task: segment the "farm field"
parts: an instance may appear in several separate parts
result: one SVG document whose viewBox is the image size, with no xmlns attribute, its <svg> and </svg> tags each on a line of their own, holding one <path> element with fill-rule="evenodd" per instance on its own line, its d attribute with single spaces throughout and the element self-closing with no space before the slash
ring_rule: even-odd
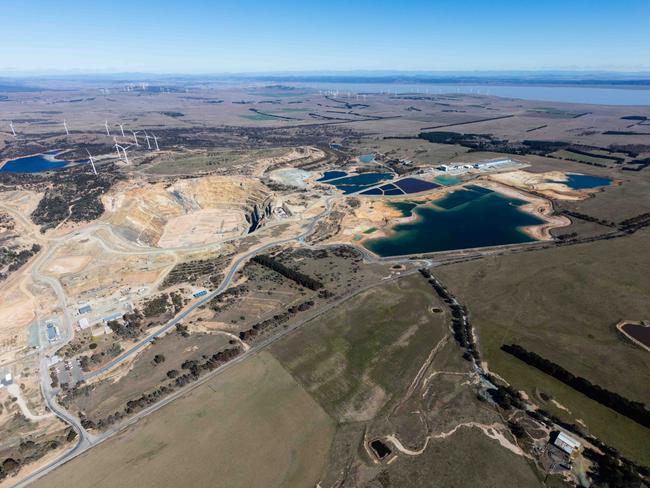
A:
<svg viewBox="0 0 650 488">
<path fill-rule="evenodd" d="M 399 397 L 406 389 L 434 346 L 445 336 L 446 326 L 444 315 L 431 313 L 431 308 L 437 304 L 426 283 L 419 276 L 415 275 L 386 286 L 372 289 L 345 303 L 326 318 L 311 324 L 308 328 L 286 339 L 272 348 L 272 352 L 321 404 L 332 416 L 342 421 L 369 420 Z"/>
<path fill-rule="evenodd" d="M 53 488 L 75 486 L 109 487 L 135 485 L 145 488 L 169 486 L 222 487 L 241 486 L 265 488 L 271 486 L 314 487 L 318 480 L 334 430 L 332 421 L 270 354 L 262 353 L 234 366 L 225 373 L 214 378 L 130 428 L 35 483 L 34 487 Z"/>
<path fill-rule="evenodd" d="M 647 230 L 629 237 L 518 255 L 487 258 L 479 262 L 444 266 L 433 273 L 469 306 L 478 335 L 483 357 L 490 369 L 541 402 L 540 392 L 551 396 L 561 407 L 549 401 L 542 406 L 562 418 L 584 422 L 589 430 L 627 455 L 646 463 L 650 461 L 647 448 L 650 443 L 650 431 L 584 396 L 500 350 L 501 345 L 515 343 L 560 365 L 575 374 L 632 400 L 649 403 L 650 397 L 646 382 L 650 359 L 646 351 L 632 344 L 618 333 L 615 325 L 622 319 L 636 320 L 650 316 L 650 302 L 646 299 L 650 281 L 644 270 L 649 266 L 648 256 L 636 252 L 647 240 L 650 234 Z M 608 259 L 599 259 L 606 254 Z"/>
</svg>

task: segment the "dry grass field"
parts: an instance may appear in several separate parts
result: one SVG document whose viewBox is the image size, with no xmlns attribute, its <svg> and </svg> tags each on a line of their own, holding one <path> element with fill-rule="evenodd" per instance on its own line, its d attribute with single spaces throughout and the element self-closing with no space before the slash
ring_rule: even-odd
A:
<svg viewBox="0 0 650 488">
<path fill-rule="evenodd" d="M 641 251 L 647 244 L 650 232 L 643 231 L 628 237 L 538 252 L 487 258 L 478 262 L 450 265 L 437 269 L 435 273 L 469 308 L 479 339 L 480 348 L 488 367 L 541 403 L 540 392 L 552 396 L 564 409 L 549 401 L 543 407 L 561 417 L 584 422 L 590 431 L 627 455 L 645 463 L 649 462 L 650 431 L 589 399 L 500 350 L 502 344 L 516 343 L 603 387 L 636 401 L 650 403 L 650 392 L 647 387 L 647 372 L 650 367 L 650 355 L 627 341 L 614 328 L 621 319 L 640 320 L 650 316 L 650 303 L 647 291 L 650 287 L 650 279 L 646 271 L 650 265 L 649 256 Z"/>
<path fill-rule="evenodd" d="M 334 429 L 332 421 L 269 353 L 262 353 L 233 367 L 125 431 L 100 445 L 35 483 L 34 487 L 62 488 L 72 486 L 96 488 L 122 486 L 149 488 L 164 486 L 186 486 L 211 488 L 240 486 L 266 488 L 271 486 L 312 487 L 316 485 L 325 462 Z"/>
</svg>

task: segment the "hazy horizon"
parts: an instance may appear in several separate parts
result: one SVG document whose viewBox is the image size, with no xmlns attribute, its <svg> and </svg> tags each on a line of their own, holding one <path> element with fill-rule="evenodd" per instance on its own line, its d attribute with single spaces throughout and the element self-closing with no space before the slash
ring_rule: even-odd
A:
<svg viewBox="0 0 650 488">
<path fill-rule="evenodd" d="M 52 8 L 51 1 L 39 0 L 3 5 L 5 43 L 0 48 L 0 73 L 81 73 L 240 74 L 329 71 L 471 72 L 482 71 L 592 71 L 617 73 L 650 71 L 650 40 L 643 36 L 650 13 L 650 3 L 638 0 L 598 3 L 582 0 L 527 3 L 509 0 L 495 2 L 469 1 L 348 2 L 338 0 L 297 5 L 284 1 L 268 3 L 255 0 L 214 4 L 201 0 L 181 2 L 144 0 L 135 4 L 118 0 L 107 6 L 72 0 Z"/>
</svg>

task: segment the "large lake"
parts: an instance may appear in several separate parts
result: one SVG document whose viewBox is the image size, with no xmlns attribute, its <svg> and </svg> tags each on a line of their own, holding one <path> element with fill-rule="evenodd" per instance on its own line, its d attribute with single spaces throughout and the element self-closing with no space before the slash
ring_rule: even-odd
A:
<svg viewBox="0 0 650 488">
<path fill-rule="evenodd" d="M 303 84 L 317 89 L 356 93 L 376 93 L 383 92 L 394 93 L 449 94 L 457 93 L 486 95 L 527 100 L 593 104 L 618 105 L 650 105 L 650 89 L 637 89 L 607 88 L 576 86 L 541 86 L 461 84 L 429 84 L 371 83 L 342 83 L 315 82 Z"/>
<path fill-rule="evenodd" d="M 416 220 L 394 226 L 391 236 L 366 240 L 364 244 L 366 248 L 380 256 L 391 256 L 520 243 L 535 241 L 532 237 L 521 231 L 521 227 L 543 224 L 543 220 L 520 209 L 524 201 L 507 197 L 495 192 L 478 187 L 467 187 L 453 192 L 432 204 L 419 204 L 404 202 L 391 204 L 401 211 L 404 216 L 415 214 Z"/>
</svg>

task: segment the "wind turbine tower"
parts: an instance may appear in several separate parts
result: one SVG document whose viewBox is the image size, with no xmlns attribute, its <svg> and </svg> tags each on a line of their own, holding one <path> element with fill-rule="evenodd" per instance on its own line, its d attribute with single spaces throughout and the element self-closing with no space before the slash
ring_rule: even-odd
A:
<svg viewBox="0 0 650 488">
<path fill-rule="evenodd" d="M 139 146 L 139 143 L 137 137 L 137 131 L 131 131 L 133 135 L 135 145 L 138 146 Z"/>
<path fill-rule="evenodd" d="M 105 123 L 105 127 L 107 135 L 108 136 L 110 137 L 111 134 L 110 133 L 108 123 L 106 119 Z"/>
<path fill-rule="evenodd" d="M 151 150 L 150 138 L 146 132 L 145 130 L 144 133 L 147 145 L 149 150 Z"/>
<path fill-rule="evenodd" d="M 65 119 L 64 118 L 63 123 L 66 134 L 67 135 L 69 135 L 69 132 L 67 124 Z"/>
<path fill-rule="evenodd" d="M 122 124 L 119 124 L 121 131 L 122 138 L 123 137 L 125 137 L 123 126 Z"/>
<path fill-rule="evenodd" d="M 126 150 L 124 147 L 116 143 L 115 146 L 118 156 L 119 159 L 122 159 L 122 156 L 120 154 L 120 150 L 122 150 L 122 153 L 124 157 L 124 161 L 128 164 L 129 164 L 129 162 Z"/>
<path fill-rule="evenodd" d="M 152 133 L 152 137 L 153 137 L 156 148 L 156 151 L 160 151 L 158 143 L 157 138 L 154 133 L 153 135 Z"/>
<path fill-rule="evenodd" d="M 13 136 L 16 137 L 16 133 L 14 128 L 13 123 L 14 122 L 10 121 L 10 125 L 9 123 Z"/>
<path fill-rule="evenodd" d="M 90 152 L 86 149 L 87 152 L 89 157 L 89 160 L 91 164 L 94 175 L 97 176 L 97 171 L 95 166 L 93 157 Z"/>
</svg>

